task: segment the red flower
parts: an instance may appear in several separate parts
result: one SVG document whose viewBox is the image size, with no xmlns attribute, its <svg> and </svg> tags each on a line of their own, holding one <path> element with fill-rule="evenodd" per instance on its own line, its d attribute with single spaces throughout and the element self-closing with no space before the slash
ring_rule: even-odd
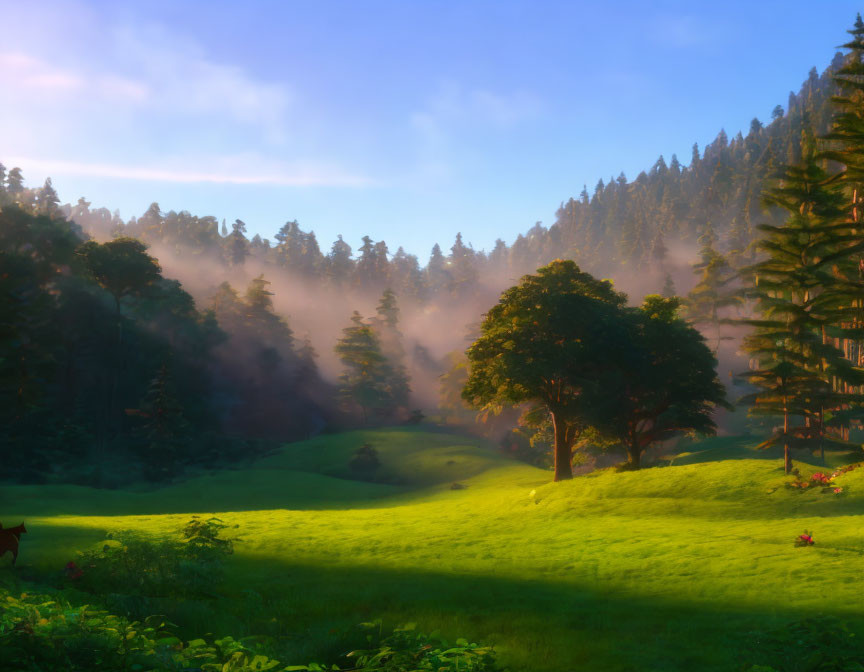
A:
<svg viewBox="0 0 864 672">
<path fill-rule="evenodd" d="M 66 565 L 64 571 L 68 579 L 73 580 L 77 580 L 83 575 L 83 571 L 78 567 L 74 561 L 69 561 Z"/>
</svg>

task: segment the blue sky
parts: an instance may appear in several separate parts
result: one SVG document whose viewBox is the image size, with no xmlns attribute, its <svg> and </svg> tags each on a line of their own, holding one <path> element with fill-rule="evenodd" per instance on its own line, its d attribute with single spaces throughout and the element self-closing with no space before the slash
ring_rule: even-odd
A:
<svg viewBox="0 0 864 672">
<path fill-rule="evenodd" d="M 509 242 L 539 220 L 551 225 L 558 203 L 623 170 L 631 179 L 662 155 L 688 162 L 693 141 L 704 147 L 723 126 L 730 136 L 747 128 L 754 115 L 763 120 L 801 84 L 811 67 L 825 68 L 861 6 L 851 2 L 515 2 L 331 1 L 289 2 L 0 2 L 0 162 L 21 166 L 30 185 L 51 176 L 64 202 L 82 195 L 127 217 L 141 214 L 153 200 L 162 207 L 246 222 L 250 232 L 269 237 L 290 218 L 316 232 L 325 252 L 338 233 L 356 248 L 362 235 L 386 240 L 393 252 L 400 244 L 425 262 L 434 241 L 448 248 L 458 230 L 477 248 L 490 248 L 498 236 Z"/>
</svg>

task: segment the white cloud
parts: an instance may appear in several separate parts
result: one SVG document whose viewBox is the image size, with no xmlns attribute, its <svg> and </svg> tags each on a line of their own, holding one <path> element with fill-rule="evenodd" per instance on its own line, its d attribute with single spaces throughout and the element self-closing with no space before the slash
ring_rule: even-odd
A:
<svg viewBox="0 0 864 672">
<path fill-rule="evenodd" d="M 45 62 L 19 51 L 0 52 L 0 84 L 9 100 L 15 100 L 16 95 L 24 95 L 36 93 L 52 93 L 67 94 L 81 89 L 84 84 L 84 79 L 75 73 L 64 69 L 55 67 Z"/>
<path fill-rule="evenodd" d="M 491 126 L 499 130 L 508 130 L 521 123 L 539 117 L 543 110 L 543 104 L 540 98 L 534 94 L 524 90 L 505 93 L 495 92 L 483 88 L 467 89 L 451 82 L 442 85 L 436 95 L 427 102 L 425 109 L 412 115 L 412 125 L 426 132 L 461 125 L 476 125 Z"/>
<path fill-rule="evenodd" d="M 304 118 L 304 108 L 297 104 L 298 94 L 286 81 L 268 79 L 244 64 L 224 59 L 190 35 L 124 12 L 105 12 L 69 1 L 46 8 L 25 4 L 15 8 L 4 27 L 0 55 L 0 158 L 6 165 L 20 164 L 23 169 L 42 174 L 180 183 L 263 184 L 297 187 L 332 186 L 360 187 L 374 182 L 344 167 L 338 153 L 325 157 L 315 119 Z"/>
<path fill-rule="evenodd" d="M 441 182 L 454 178 L 457 164 L 474 161 L 481 161 L 473 141 L 476 133 L 490 130 L 504 134 L 512 131 L 521 124 L 533 121 L 541 117 L 545 110 L 544 102 L 533 92 L 522 90 L 499 92 L 483 88 L 467 88 L 451 81 L 441 85 L 436 94 L 428 99 L 423 108 L 410 116 L 410 124 L 418 135 L 417 162 L 414 172 L 409 178 L 418 183 Z"/>
<path fill-rule="evenodd" d="M 30 171 L 51 176 L 95 177 L 99 178 L 177 183 L 200 183 L 254 185 L 268 185 L 292 187 L 359 187 L 372 185 L 373 181 L 367 178 L 342 172 L 338 169 L 321 165 L 284 165 L 266 161 L 258 157 L 226 157 L 199 162 L 215 165 L 216 170 L 207 170 L 174 164 L 166 167 L 128 165 L 71 161 L 12 156 L 2 158 L 8 166 L 20 166 L 26 176 Z"/>
<path fill-rule="evenodd" d="M 147 100 L 162 109 L 169 108 L 174 114 L 213 117 L 225 116 L 235 121 L 261 127 L 274 139 L 280 139 L 285 133 L 290 105 L 295 96 L 285 84 L 260 81 L 242 68 L 231 64 L 220 63 L 207 56 L 199 45 L 168 33 L 157 25 L 116 28 L 113 32 L 114 49 L 120 57 L 121 65 L 145 83 L 151 94 Z"/>
<path fill-rule="evenodd" d="M 661 14 L 648 23 L 647 35 L 650 41 L 660 46 L 684 49 L 713 43 L 717 41 L 726 24 L 725 20 L 715 18 L 709 25 L 702 20 L 690 15 L 670 14 Z"/>
</svg>

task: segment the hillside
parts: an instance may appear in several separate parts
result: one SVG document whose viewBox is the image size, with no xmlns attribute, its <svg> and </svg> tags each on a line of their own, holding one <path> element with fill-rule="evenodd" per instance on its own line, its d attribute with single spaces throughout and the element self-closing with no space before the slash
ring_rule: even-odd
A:
<svg viewBox="0 0 864 672">
<path fill-rule="evenodd" d="M 9 486 L 0 493 L 0 520 L 10 525 L 25 517 L 30 533 L 22 542 L 21 571 L 30 576 L 56 575 L 76 550 L 99 544 L 107 530 L 133 529 L 156 536 L 172 533 L 194 513 L 217 513 L 237 539 L 218 616 L 196 601 L 176 604 L 171 617 L 189 632 L 278 633 L 287 660 L 315 660 L 345 650 L 354 624 L 380 617 L 387 623 L 417 622 L 421 628 L 495 644 L 502 662 L 513 670 L 730 670 L 755 661 L 753 633 L 818 614 L 836 616 L 853 627 L 864 626 L 858 607 L 858 583 L 864 564 L 859 518 L 864 508 L 864 469 L 838 477 L 841 494 L 789 490 L 779 461 L 751 450 L 743 440 L 719 439 L 692 446 L 702 462 L 623 473 L 604 471 L 551 485 L 548 472 L 501 458 L 479 440 L 451 434 L 397 429 L 346 433 L 291 445 L 248 468 L 202 476 L 183 485 L 141 492 L 108 492 L 70 486 Z M 356 448 L 367 442 L 378 448 L 386 484 L 346 480 L 348 459 Z M 814 532 L 815 546 L 796 549 L 792 541 L 806 529 Z M 798 463 L 805 478 L 819 469 Z"/>
</svg>

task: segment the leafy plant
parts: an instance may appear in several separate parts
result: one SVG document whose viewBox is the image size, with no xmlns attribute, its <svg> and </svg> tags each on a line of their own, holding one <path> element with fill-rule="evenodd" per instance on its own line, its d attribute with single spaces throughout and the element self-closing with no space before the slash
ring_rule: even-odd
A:
<svg viewBox="0 0 864 672">
<path fill-rule="evenodd" d="M 165 539 L 155 540 L 130 531 L 123 531 L 110 534 L 100 550 L 83 552 L 78 563 L 81 573 L 75 578 L 83 589 L 96 593 L 119 593 L 150 597 L 175 596 L 213 596 L 214 587 L 221 581 L 225 556 L 233 552 L 233 542 L 218 536 L 227 526 L 215 517 L 204 521 L 194 516 L 180 531 L 180 539 Z"/>
<path fill-rule="evenodd" d="M 457 639 L 455 644 L 450 644 L 436 633 L 428 635 L 416 631 L 414 624 L 408 624 L 395 629 L 392 634 L 380 640 L 379 644 L 368 649 L 352 651 L 347 656 L 357 662 L 354 670 L 365 672 L 419 672 L 423 671 L 448 672 L 493 672 L 496 668 L 494 651 L 492 647 L 470 643 L 464 639 Z M 381 625 L 380 621 L 363 625 L 371 629 L 376 628 L 380 631 Z M 371 643 L 376 638 L 370 634 L 367 639 Z"/>
<path fill-rule="evenodd" d="M 828 617 L 816 617 L 796 622 L 765 631 L 752 633 L 747 655 L 751 666 L 746 668 L 749 672 L 864 672 L 864 652 L 855 633 L 837 619 Z"/>
<path fill-rule="evenodd" d="M 319 663 L 287 666 L 262 652 L 268 641 L 264 638 L 252 636 L 239 639 L 231 637 L 185 640 L 175 634 L 176 627 L 160 616 L 151 616 L 139 621 L 127 619 L 89 605 L 73 606 L 57 596 L 23 592 L 16 596 L 0 589 L 0 668 L 21 672 L 113 670 L 127 672 L 199 670 L 203 672 L 324 672 L 328 670 L 348 672 L 492 672 L 496 670 L 493 649 L 459 639 L 453 646 L 434 634 L 428 636 L 415 632 L 413 624 L 398 628 L 384 638 L 380 638 L 380 622 L 363 626 L 378 628 L 378 633 L 367 637 L 371 648 L 349 653 L 350 667 L 326 666 Z"/>
</svg>

